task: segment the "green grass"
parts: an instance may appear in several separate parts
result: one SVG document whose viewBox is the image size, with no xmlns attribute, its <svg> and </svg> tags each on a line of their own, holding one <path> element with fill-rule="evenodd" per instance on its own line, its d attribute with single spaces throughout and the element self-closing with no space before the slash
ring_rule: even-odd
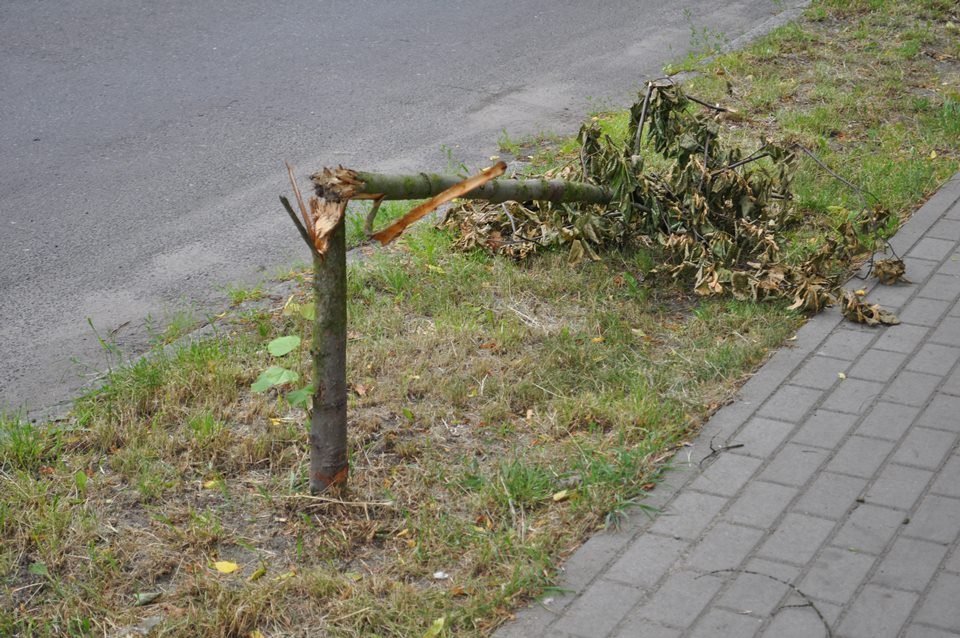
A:
<svg viewBox="0 0 960 638">
<path fill-rule="evenodd" d="M 185 346 L 113 372 L 104 387 L 78 400 L 67 422 L 35 425 L 16 415 L 0 415 L 0 635 L 43 636 L 103 635 L 160 616 L 154 636 L 228 637 L 249 635 L 420 636 L 441 616 L 448 636 L 487 636 L 521 603 L 554 586 L 561 561 L 594 531 L 617 522 L 657 481 L 664 461 L 765 357 L 803 322 L 783 305 L 696 298 L 679 286 L 646 283 L 659 256 L 641 247 L 606 252 L 601 261 L 569 266 L 565 255 L 546 252 L 519 263 L 484 253 L 453 250 L 454 236 L 423 224 L 393 246 L 349 267 L 348 283 L 351 480 L 344 503 L 306 498 L 307 419 L 274 392 L 253 394 L 248 387 L 272 360 L 265 345 L 277 335 L 299 334 L 309 343 L 309 322 L 279 309 L 236 309 L 216 339 Z M 762 135 L 800 140 L 903 219 L 957 168 L 960 155 L 960 64 L 926 53 L 955 51 L 956 5 L 935 0 L 837 2 L 815 2 L 804 18 L 737 52 L 694 63 L 702 74 L 690 82 L 690 93 L 740 109 L 728 135 L 750 148 Z M 786 250 L 800 256 L 860 206 L 860 197 L 804 159 L 795 189 L 804 224 Z M 504 139 L 544 170 L 579 160 L 570 139 L 544 138 L 541 145 Z M 593 114 L 607 135 L 626 136 L 626 114 L 606 111 Z M 359 205 L 349 216 L 350 244 L 362 243 L 365 209 Z M 412 204 L 384 204 L 378 227 L 403 214 Z M 220 559 L 241 565 L 235 574 L 221 574 L 210 566 Z M 297 272 L 303 302 L 310 278 Z M 136 604 L 143 593 L 160 593 L 155 602 Z M 236 298 L 249 299 L 252 291 L 237 288 Z"/>
</svg>

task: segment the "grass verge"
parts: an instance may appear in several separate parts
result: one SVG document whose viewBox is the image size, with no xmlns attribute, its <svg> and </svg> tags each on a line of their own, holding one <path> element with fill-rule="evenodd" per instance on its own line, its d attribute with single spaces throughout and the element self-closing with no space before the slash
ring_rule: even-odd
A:
<svg viewBox="0 0 960 638">
<path fill-rule="evenodd" d="M 351 266 L 349 288 L 352 479 L 348 500 L 333 502 L 306 496 L 306 419 L 272 394 L 251 394 L 248 386 L 270 362 L 264 346 L 276 334 L 309 334 L 307 323 L 276 310 L 241 313 L 217 337 L 115 372 L 103 388 L 77 401 L 69 420 L 36 426 L 12 414 L 0 417 L 0 636 L 110 636 L 135 626 L 157 636 L 419 636 L 443 622 L 438 635 L 485 636 L 520 603 L 553 584 L 558 564 L 591 532 L 612 523 L 653 485 L 664 462 L 763 357 L 802 321 L 782 305 L 695 299 L 679 288 L 644 286 L 644 279 L 657 257 L 639 248 L 608 253 L 601 262 L 567 266 L 565 255 L 545 253 L 520 264 L 482 253 L 453 251 L 449 235 L 426 227 L 414 230 L 396 249 Z M 958 18 L 953 2 L 815 2 L 803 20 L 780 29 L 747 49 L 702 63 L 689 92 L 739 107 L 736 137 L 794 136 L 904 217 L 957 168 L 960 146 Z M 857 198 L 811 164 L 803 165 L 798 190 L 801 210 L 811 218 L 810 230 L 795 237 L 795 250 L 817 240 L 817 228 L 836 225 L 837 206 L 855 207 Z M 569 161 L 569 144 L 560 142 L 534 159 L 545 166 Z M 614 136 L 626 126 L 623 113 L 597 115 Z M 306 352 L 285 355 L 306 375 Z"/>
</svg>

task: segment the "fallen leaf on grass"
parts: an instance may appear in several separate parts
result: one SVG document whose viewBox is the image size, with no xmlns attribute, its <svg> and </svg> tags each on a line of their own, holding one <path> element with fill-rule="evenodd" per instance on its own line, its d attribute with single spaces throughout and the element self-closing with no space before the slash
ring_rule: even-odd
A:
<svg viewBox="0 0 960 638">
<path fill-rule="evenodd" d="M 161 593 L 159 592 L 139 592 L 134 595 L 135 602 L 133 603 L 137 606 L 141 606 L 149 604 L 155 601 L 160 597 Z"/>
<path fill-rule="evenodd" d="M 213 564 L 213 567 L 219 572 L 225 574 L 229 574 L 234 572 L 239 569 L 239 565 L 231 561 L 218 561 Z"/>
<path fill-rule="evenodd" d="M 423 638 L 436 638 L 442 634 L 446 624 L 446 620 L 445 615 L 433 621 L 429 629 L 423 634 Z"/>
<path fill-rule="evenodd" d="M 571 495 L 571 491 L 565 489 L 557 492 L 552 495 L 552 500 L 555 502 L 561 502 L 569 499 Z"/>
</svg>

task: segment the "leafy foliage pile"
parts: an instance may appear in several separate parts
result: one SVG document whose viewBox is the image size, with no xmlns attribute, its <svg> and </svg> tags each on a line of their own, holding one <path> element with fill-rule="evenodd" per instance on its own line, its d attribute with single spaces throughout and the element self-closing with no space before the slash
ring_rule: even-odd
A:
<svg viewBox="0 0 960 638">
<path fill-rule="evenodd" d="M 843 299 L 847 317 L 869 323 L 896 323 L 896 317 L 872 307 L 855 294 L 845 295 L 839 285 L 857 257 L 875 250 L 878 232 L 896 222 L 885 209 L 875 207 L 852 213 L 814 250 L 801 251 L 799 257 L 787 256 L 790 234 L 804 222 L 793 204 L 791 186 L 800 152 L 810 152 L 797 144 L 761 140 L 758 149 L 746 155 L 739 147 L 728 147 L 721 138 L 721 123 L 735 112 L 686 96 L 680 87 L 670 82 L 653 82 L 630 111 L 628 136 L 619 143 L 593 122 L 580 128 L 580 160 L 543 175 L 600 184 L 612 190 L 612 202 L 603 206 L 525 202 L 496 205 L 468 201 L 450 211 L 445 224 L 459 230 L 458 247 L 484 246 L 502 254 L 523 258 L 540 248 L 569 245 L 570 260 L 599 259 L 598 250 L 637 242 L 659 249 L 662 264 L 653 274 L 691 281 L 696 293 L 705 296 L 730 294 L 738 299 L 791 299 L 793 308 L 816 312 Z M 902 261 L 892 260 L 887 272 L 902 271 Z M 883 277 L 883 283 L 893 283 L 899 277 Z M 647 163 L 662 166 L 660 170 L 648 170 Z"/>
</svg>

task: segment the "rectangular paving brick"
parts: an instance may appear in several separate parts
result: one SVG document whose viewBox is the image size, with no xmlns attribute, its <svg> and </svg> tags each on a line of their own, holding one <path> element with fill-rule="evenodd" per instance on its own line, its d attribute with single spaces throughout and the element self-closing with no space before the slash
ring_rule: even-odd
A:
<svg viewBox="0 0 960 638">
<path fill-rule="evenodd" d="M 908 370 L 943 376 L 950 372 L 960 359 L 960 348 L 936 344 L 924 344 L 917 353 L 913 356 L 905 368 Z"/>
<path fill-rule="evenodd" d="M 808 572 L 798 587 L 805 593 L 818 599 L 844 604 L 851 598 L 865 578 L 875 561 L 875 557 L 837 548 L 824 548 L 818 555 L 810 567 Z"/>
<path fill-rule="evenodd" d="M 636 588 L 600 579 L 594 582 L 556 621 L 554 628 L 560 631 L 582 636 L 604 636 L 612 630 L 643 597 L 644 592 Z"/>
<path fill-rule="evenodd" d="M 725 454 L 721 452 L 718 457 L 709 464 L 703 472 L 690 486 L 695 490 L 726 496 L 732 496 L 750 479 L 762 463 L 760 459 L 739 455 Z"/>
<path fill-rule="evenodd" d="M 905 324 L 911 324 L 923 326 L 935 326 L 952 305 L 949 301 L 920 298 L 915 298 L 909 303 L 908 307 L 901 312 L 897 317 Z"/>
<path fill-rule="evenodd" d="M 712 609 L 696 623 L 688 638 L 715 638 L 720 635 L 729 638 L 752 638 L 760 628 L 763 619 L 735 613 L 719 609 Z"/>
<path fill-rule="evenodd" d="M 954 316 L 949 316 L 942 319 L 930 337 L 931 342 L 954 346 L 960 346 L 960 317 Z"/>
<path fill-rule="evenodd" d="M 877 334 L 873 331 L 860 331 L 842 327 L 837 329 L 817 350 L 817 354 L 830 357 L 851 361 L 858 358 L 869 346 Z"/>
<path fill-rule="evenodd" d="M 956 396 L 960 396 L 960 366 L 958 366 L 950 376 L 949 376 L 940 389 L 940 393 L 952 395 Z"/>
<path fill-rule="evenodd" d="M 839 635 L 851 638 L 895 638 L 900 632 L 918 598 L 917 594 L 892 590 L 871 585 L 862 590 L 839 627 Z"/>
<path fill-rule="evenodd" d="M 920 505 L 912 517 L 909 524 L 904 527 L 904 534 L 913 537 L 944 543 L 952 543 L 956 542 L 960 528 L 960 499 L 956 499 L 937 495 L 927 495 L 921 501 Z"/>
<path fill-rule="evenodd" d="M 910 624 L 903 635 L 903 638 L 957 638 L 958 634 L 926 625 L 918 624 Z"/>
<path fill-rule="evenodd" d="M 957 438 L 956 434 L 949 432 L 917 426 L 911 429 L 899 446 L 892 458 L 893 462 L 930 469 L 937 469 L 953 446 Z"/>
<path fill-rule="evenodd" d="M 776 520 L 790 502 L 797 492 L 796 488 L 756 480 L 748 484 L 723 516 L 724 520 L 765 529 L 773 525 Z"/>
<path fill-rule="evenodd" d="M 950 571 L 956 573 L 960 573 L 960 548 L 954 546 L 952 555 L 948 559 L 944 567 L 945 570 Z"/>
<path fill-rule="evenodd" d="M 797 607 L 795 608 L 785 608 L 777 613 L 761 635 L 765 638 L 806 638 L 817 637 L 825 635 L 823 623 L 814 610 L 807 607 Z"/>
<path fill-rule="evenodd" d="M 882 471 L 876 480 L 866 492 L 865 499 L 867 503 L 893 508 L 906 511 L 912 508 L 926 488 L 933 476 L 932 472 L 890 463 Z"/>
<path fill-rule="evenodd" d="M 870 579 L 872 583 L 886 587 L 921 592 L 926 588 L 946 553 L 947 547 L 941 544 L 920 540 L 901 537 L 897 539 L 883 558 L 877 570 Z"/>
<path fill-rule="evenodd" d="M 932 486 L 931 491 L 936 494 L 951 496 L 955 498 L 960 498 L 960 456 L 956 452 L 942 468 Z"/>
<path fill-rule="evenodd" d="M 943 239 L 931 236 L 926 236 L 918 242 L 908 254 L 908 256 L 917 258 L 940 261 L 953 251 L 956 247 L 956 240 Z"/>
<path fill-rule="evenodd" d="M 936 375 L 924 374 L 917 372 L 903 371 L 895 378 L 882 395 L 884 400 L 908 405 L 921 406 L 925 404 L 941 382 L 943 377 Z"/>
<path fill-rule="evenodd" d="M 861 496 L 867 485 L 866 479 L 824 472 L 817 477 L 794 507 L 795 511 L 820 517 L 836 520 L 844 516 L 856 503 L 856 499 Z"/>
<path fill-rule="evenodd" d="M 901 324 L 901 325 L 885 327 L 880 329 L 884 331 L 877 340 L 873 347 L 878 349 L 904 353 L 911 353 L 929 332 L 929 328 L 923 326 L 907 325 Z"/>
<path fill-rule="evenodd" d="M 903 259 L 907 272 L 907 278 L 914 284 L 920 284 L 924 283 L 940 264 L 940 260 L 932 260 L 913 257 L 907 257 Z"/>
<path fill-rule="evenodd" d="M 731 439 L 731 443 L 739 444 L 743 447 L 729 451 L 733 454 L 754 456 L 760 458 L 767 458 L 778 448 L 796 426 L 796 424 L 758 417 L 754 417 Z"/>
<path fill-rule="evenodd" d="M 746 569 L 739 573 L 731 573 L 735 578 L 729 585 L 718 600 L 718 604 L 742 614 L 750 614 L 756 617 L 764 618 L 772 614 L 782 599 L 793 590 L 786 584 L 795 581 L 800 571 L 798 567 L 777 562 L 760 559 L 753 559 L 747 565 Z"/>
<path fill-rule="evenodd" d="M 796 443 L 828 448 L 833 448 L 848 434 L 857 419 L 857 415 L 828 411 L 830 410 L 818 409 L 806 418 L 798 431 L 794 433 L 791 440 Z"/>
<path fill-rule="evenodd" d="M 856 430 L 857 434 L 895 441 L 899 441 L 910 427 L 920 411 L 920 407 L 910 406 L 879 401 L 864 418 Z"/>
<path fill-rule="evenodd" d="M 851 513 L 835 537 L 831 541 L 831 545 L 869 553 L 879 554 L 890 540 L 902 528 L 905 518 L 904 512 L 867 504 L 863 504 Z"/>
<path fill-rule="evenodd" d="M 635 638 L 642 635 L 646 638 L 680 638 L 683 632 L 677 629 L 669 628 L 645 619 L 631 619 L 629 617 L 613 636 L 613 638 Z M 532 636 L 528 636 L 524 638 L 532 638 Z"/>
<path fill-rule="evenodd" d="M 633 537 L 633 533 L 622 526 L 617 530 L 606 530 L 595 534 L 582 545 L 567 561 L 563 567 L 562 587 L 574 594 L 584 590 L 604 569 L 611 561 L 628 547 Z M 559 609 L 569 604 L 574 596 L 558 596 L 551 607 Z"/>
<path fill-rule="evenodd" d="M 874 349 L 870 349 L 850 369 L 848 375 L 850 377 L 875 381 L 886 382 L 892 379 L 908 356 L 903 353 Z"/>
<path fill-rule="evenodd" d="M 917 622 L 924 622 L 960 633 L 960 590 L 960 576 L 943 572 L 936 579 L 916 617 Z"/>
<path fill-rule="evenodd" d="M 835 524 L 831 521 L 795 513 L 790 513 L 783 519 L 769 539 L 762 545 L 757 556 L 800 565 L 807 563 L 816 553 L 833 528 Z"/>
<path fill-rule="evenodd" d="M 822 392 L 814 389 L 790 385 L 780 386 L 758 412 L 759 416 L 795 423 L 800 420 L 809 409 L 820 399 Z"/>
<path fill-rule="evenodd" d="M 950 396 L 942 393 L 938 393 L 918 418 L 917 423 L 924 426 L 956 432 L 960 432 L 960 397 Z"/>
<path fill-rule="evenodd" d="M 941 219 L 930 228 L 926 235 L 930 237 L 956 241 L 960 240 L 960 221 L 945 219 Z"/>
<path fill-rule="evenodd" d="M 764 374 L 752 376 L 751 381 L 757 378 L 769 379 L 775 381 L 774 385 L 768 386 L 764 394 L 769 394 L 775 387 L 785 382 L 798 366 L 811 352 L 815 344 L 808 340 L 804 344 L 798 340 L 777 350 L 764 365 Z"/>
<path fill-rule="evenodd" d="M 727 502 L 726 498 L 689 491 L 682 493 L 668 505 L 666 509 L 658 515 L 657 519 L 649 529 L 655 533 L 689 539 L 696 539 L 709 524 Z"/>
<path fill-rule="evenodd" d="M 960 296 L 960 276 L 951 274 L 946 274 L 938 273 L 933 275 L 918 293 L 919 297 L 947 300 L 953 300 Z"/>
<path fill-rule="evenodd" d="M 821 407 L 828 410 L 859 415 L 864 414 L 881 394 L 884 387 L 882 383 L 850 378 L 848 378 L 838 385 L 826 398 Z"/>
<path fill-rule="evenodd" d="M 838 374 L 847 370 L 851 362 L 841 359 L 837 359 L 820 355 L 814 355 L 804 364 L 790 380 L 791 384 L 819 389 L 827 389 L 834 385 L 839 379 Z"/>
<path fill-rule="evenodd" d="M 760 475 L 761 479 L 772 482 L 798 487 L 803 485 L 816 473 L 828 456 L 828 452 L 819 448 L 788 443 L 777 454 Z"/>
<path fill-rule="evenodd" d="M 626 549 L 622 555 L 610 568 L 605 575 L 605 578 L 640 587 L 653 587 L 670 568 L 689 544 L 681 540 L 646 533 L 638 536 Z"/>
<path fill-rule="evenodd" d="M 901 283 L 892 285 L 880 285 L 870 291 L 867 297 L 870 303 L 875 303 L 880 305 L 889 310 L 896 312 L 914 295 L 916 288 L 913 284 Z"/>
<path fill-rule="evenodd" d="M 639 607 L 632 612 L 626 622 L 638 627 L 641 619 L 652 620 L 669 626 L 686 627 L 692 624 L 723 584 L 723 579 L 713 575 L 704 575 L 689 571 L 681 571 L 673 574 Z M 598 633 L 592 635 L 603 635 Z"/>
<path fill-rule="evenodd" d="M 702 571 L 709 572 L 717 570 L 734 569 L 738 567 L 764 535 L 764 531 L 721 522 L 710 529 L 688 557 L 684 563 L 686 567 Z"/>
<path fill-rule="evenodd" d="M 531 636 L 541 636 L 548 635 L 546 627 L 560 615 L 540 603 L 533 603 L 518 612 L 516 619 L 502 626 L 493 634 L 493 638 L 527 638 Z"/>
<path fill-rule="evenodd" d="M 827 470 L 861 477 L 872 477 L 894 447 L 894 443 L 890 441 L 859 436 L 851 436 L 840 448 L 827 466 Z"/>
<path fill-rule="evenodd" d="M 937 272 L 941 274 L 954 275 L 960 274 L 960 251 L 952 255 L 941 264 Z"/>
</svg>

